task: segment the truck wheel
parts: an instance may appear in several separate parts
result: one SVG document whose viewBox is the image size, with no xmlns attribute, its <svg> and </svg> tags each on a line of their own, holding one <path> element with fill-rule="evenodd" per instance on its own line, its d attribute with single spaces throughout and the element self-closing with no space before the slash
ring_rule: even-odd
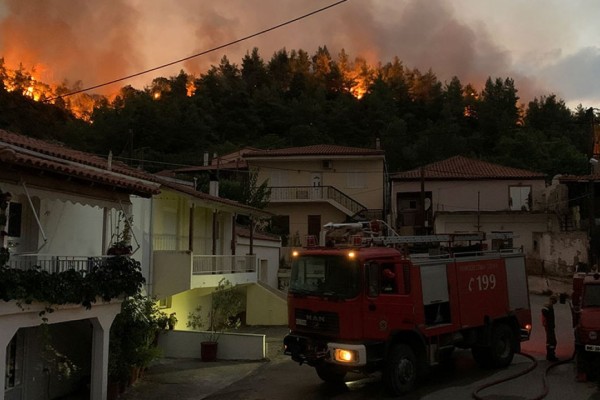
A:
<svg viewBox="0 0 600 400">
<path fill-rule="evenodd" d="M 340 368 L 330 364 L 323 363 L 315 367 L 317 374 L 321 380 L 325 382 L 332 383 L 343 383 L 346 373 L 346 371 Z"/>
<path fill-rule="evenodd" d="M 408 345 L 403 344 L 399 344 L 393 347 L 386 361 L 382 375 L 383 382 L 388 392 L 393 395 L 401 395 L 407 393 L 412 390 L 416 382 L 417 376 L 417 364 L 415 355 L 413 351 Z"/>
<path fill-rule="evenodd" d="M 491 366 L 497 368 L 502 368 L 507 366 L 512 362 L 514 355 L 514 332 L 507 324 L 500 324 L 495 326 L 492 332 L 490 355 Z"/>
</svg>

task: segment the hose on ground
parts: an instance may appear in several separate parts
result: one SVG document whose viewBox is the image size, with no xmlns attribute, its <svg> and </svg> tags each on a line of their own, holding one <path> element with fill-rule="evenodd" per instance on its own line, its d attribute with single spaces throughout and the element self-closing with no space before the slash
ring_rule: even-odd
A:
<svg viewBox="0 0 600 400">
<path fill-rule="evenodd" d="M 536 369 L 538 365 L 538 361 L 531 355 L 522 352 L 517 354 L 519 354 L 531 360 L 532 364 L 528 368 L 524 370 L 504 378 L 491 382 L 485 384 L 479 387 L 472 393 L 472 397 L 477 400 L 482 400 L 484 399 L 477 394 L 487 388 L 488 388 L 525 375 Z M 550 370 L 558 366 L 572 361 L 575 356 L 574 352 L 573 355 L 568 359 L 555 362 L 549 365 L 546 369 L 543 376 L 543 386 L 542 393 L 528 400 L 539 400 L 543 399 L 548 395 L 549 391 L 547 380 L 547 376 Z"/>
</svg>

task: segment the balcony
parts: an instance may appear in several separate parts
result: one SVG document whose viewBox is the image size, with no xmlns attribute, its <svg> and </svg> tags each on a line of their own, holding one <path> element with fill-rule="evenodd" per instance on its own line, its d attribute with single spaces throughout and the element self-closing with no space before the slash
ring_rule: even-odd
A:
<svg viewBox="0 0 600 400">
<path fill-rule="evenodd" d="M 192 289 L 203 288 L 216 288 L 221 278 L 226 278 L 233 284 L 257 283 L 257 255 L 196 255 L 188 251 L 164 250 L 166 251 L 155 251 L 153 259 L 153 295 L 162 298 Z"/>
<path fill-rule="evenodd" d="M 58 273 L 73 269 L 77 271 L 91 271 L 92 267 L 101 265 L 104 259 L 111 256 L 74 256 L 52 255 L 36 254 L 34 255 L 11 255 L 8 265 L 11 268 L 26 270 L 35 268 L 39 268 L 43 271 L 50 273 Z"/>
<path fill-rule="evenodd" d="M 332 186 L 295 186 L 293 187 L 270 187 L 271 192 L 270 201 L 274 203 L 277 202 L 328 202 L 349 216 L 355 216 L 360 214 L 367 210 L 367 207 L 358 202 L 339 190 Z"/>
</svg>

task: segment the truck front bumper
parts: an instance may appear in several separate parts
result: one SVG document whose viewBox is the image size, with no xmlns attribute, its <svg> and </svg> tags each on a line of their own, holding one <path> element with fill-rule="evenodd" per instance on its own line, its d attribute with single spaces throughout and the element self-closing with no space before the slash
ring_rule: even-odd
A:
<svg viewBox="0 0 600 400">
<path fill-rule="evenodd" d="M 291 356 L 293 360 L 301 364 L 306 363 L 312 366 L 325 362 L 348 367 L 353 368 L 361 367 L 367 365 L 367 351 L 365 345 L 361 344 L 352 344 L 333 342 L 321 339 L 317 339 L 299 335 L 291 334 L 284 337 L 284 354 Z"/>
</svg>

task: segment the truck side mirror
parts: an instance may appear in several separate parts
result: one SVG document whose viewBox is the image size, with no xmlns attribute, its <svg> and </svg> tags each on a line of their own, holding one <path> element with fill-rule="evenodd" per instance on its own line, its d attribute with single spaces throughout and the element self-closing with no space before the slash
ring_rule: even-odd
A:
<svg viewBox="0 0 600 400">
<path fill-rule="evenodd" d="M 378 297 L 380 290 L 380 280 L 379 265 L 374 262 L 366 264 L 365 268 L 367 273 L 367 279 L 368 297 Z"/>
</svg>

